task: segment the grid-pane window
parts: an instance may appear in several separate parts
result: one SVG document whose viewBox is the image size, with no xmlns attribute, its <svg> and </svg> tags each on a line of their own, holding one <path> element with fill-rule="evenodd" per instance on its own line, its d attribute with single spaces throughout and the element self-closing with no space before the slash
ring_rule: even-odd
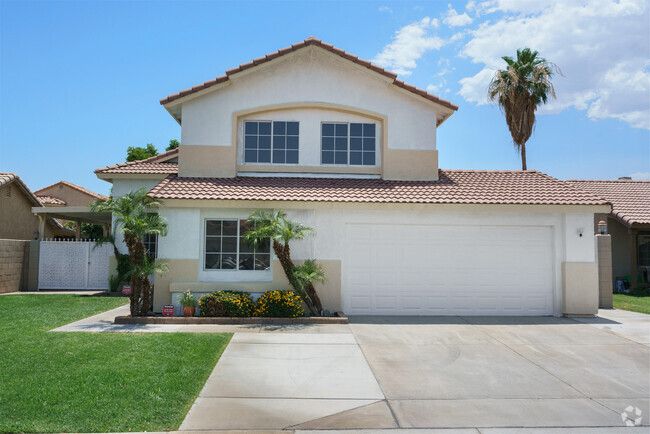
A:
<svg viewBox="0 0 650 434">
<path fill-rule="evenodd" d="M 321 164 L 374 166 L 376 163 L 376 124 L 368 123 L 321 123 Z"/>
<path fill-rule="evenodd" d="M 244 159 L 246 163 L 271 163 L 271 122 L 245 122 L 244 130 Z"/>
<path fill-rule="evenodd" d="M 146 255 L 150 258 L 155 259 L 157 256 L 157 234 L 146 234 L 143 238 L 143 243 L 146 249 Z"/>
<path fill-rule="evenodd" d="M 270 242 L 263 243 L 255 248 L 250 247 L 244 240 L 244 235 L 250 227 L 250 223 L 245 220 L 232 219 L 234 220 L 207 220 L 205 235 L 205 257 L 204 268 L 211 270 L 255 270 L 262 271 L 270 269 Z"/>
<path fill-rule="evenodd" d="M 244 163 L 251 163 L 295 164 L 298 164 L 299 146 L 299 122 L 273 121 L 246 121 L 244 124 Z"/>
<path fill-rule="evenodd" d="M 375 124 L 361 123 L 350 123 L 350 165 L 375 165 L 375 157 L 376 153 L 375 148 Z"/>
<path fill-rule="evenodd" d="M 272 160 L 274 164 L 298 164 L 299 127 L 299 122 L 293 122 L 275 121 L 273 124 L 273 147 Z"/>
<path fill-rule="evenodd" d="M 650 235 L 638 235 L 637 243 L 638 245 L 638 265 L 643 266 L 650 267 Z"/>
</svg>

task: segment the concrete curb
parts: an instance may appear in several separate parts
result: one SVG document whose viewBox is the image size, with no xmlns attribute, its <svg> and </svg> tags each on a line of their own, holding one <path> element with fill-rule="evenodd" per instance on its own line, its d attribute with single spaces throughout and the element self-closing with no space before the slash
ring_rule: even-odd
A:
<svg viewBox="0 0 650 434">
<path fill-rule="evenodd" d="M 172 316 L 168 317 L 156 316 L 133 317 L 129 315 L 125 316 L 117 316 L 114 320 L 114 324 L 154 324 L 158 325 L 163 324 L 179 325 L 183 324 L 200 325 L 214 324 L 221 325 L 263 324 L 280 325 L 315 324 L 348 324 L 348 319 L 343 312 L 336 312 L 334 317 L 309 317 L 287 318 L 247 317 L 184 317 Z"/>
</svg>

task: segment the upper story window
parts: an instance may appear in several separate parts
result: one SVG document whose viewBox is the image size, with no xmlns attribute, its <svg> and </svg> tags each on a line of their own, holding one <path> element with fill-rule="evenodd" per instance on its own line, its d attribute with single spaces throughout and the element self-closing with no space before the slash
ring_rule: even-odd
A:
<svg viewBox="0 0 650 434">
<path fill-rule="evenodd" d="M 321 123 L 321 164 L 348 165 L 355 165 L 374 166 L 376 163 L 376 129 L 375 124 L 369 123 Z"/>
<path fill-rule="evenodd" d="M 274 121 L 245 121 L 244 126 L 244 163 L 298 164 L 299 160 L 299 122 Z"/>
<path fill-rule="evenodd" d="M 270 270 L 270 242 L 266 242 L 254 249 L 244 241 L 243 236 L 251 226 L 247 220 L 206 220 L 204 269 L 209 270 L 254 270 L 263 271 Z"/>
</svg>

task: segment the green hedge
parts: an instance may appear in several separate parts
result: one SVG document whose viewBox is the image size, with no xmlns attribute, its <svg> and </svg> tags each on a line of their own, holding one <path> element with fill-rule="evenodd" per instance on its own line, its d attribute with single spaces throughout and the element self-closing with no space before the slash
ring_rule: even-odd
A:
<svg viewBox="0 0 650 434">
<path fill-rule="evenodd" d="M 254 312 L 254 316 L 263 317 L 275 317 L 290 318 L 302 316 L 305 314 L 300 297 L 290 290 L 274 290 L 265 292 L 257 301 L 256 307 Z"/>
</svg>

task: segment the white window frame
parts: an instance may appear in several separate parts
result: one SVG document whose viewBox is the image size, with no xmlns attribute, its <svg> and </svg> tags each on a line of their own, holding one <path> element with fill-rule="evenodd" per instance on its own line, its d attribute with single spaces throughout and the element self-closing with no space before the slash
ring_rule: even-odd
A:
<svg viewBox="0 0 650 434">
<path fill-rule="evenodd" d="M 274 137 L 274 122 L 282 122 L 286 123 L 293 122 L 297 123 L 299 131 L 300 133 L 300 121 L 296 120 L 274 120 L 266 119 L 268 120 L 252 119 L 243 119 L 241 125 L 241 138 L 242 136 L 241 145 L 241 161 L 243 165 L 253 165 L 286 166 L 300 166 L 300 134 L 297 135 L 298 141 L 298 163 L 274 163 L 273 160 L 274 142 L 273 137 Z M 271 135 L 270 162 L 246 162 L 246 122 L 271 122 Z M 286 157 L 286 142 L 285 144 L 285 159 Z"/>
<path fill-rule="evenodd" d="M 272 273 L 274 254 L 270 243 L 269 246 L 269 270 L 240 270 L 239 268 L 229 269 L 218 269 L 206 268 L 206 254 L 210 254 L 207 251 L 207 241 L 208 237 L 207 230 L 207 225 L 208 221 L 237 221 L 237 234 L 236 238 L 237 242 L 236 263 L 239 263 L 241 233 L 240 221 L 249 219 L 242 217 L 211 217 L 203 219 L 202 242 L 201 263 L 202 271 L 213 273 L 211 272 L 241 276 L 251 273 L 254 277 L 259 278 Z"/>
<path fill-rule="evenodd" d="M 378 136 L 378 122 L 365 122 L 357 121 L 353 122 L 329 121 L 321 121 L 319 130 L 320 138 L 320 147 L 319 151 L 320 165 L 327 167 L 366 167 L 370 168 L 375 167 L 379 167 L 379 163 Z M 375 161 L 374 165 L 350 164 L 350 151 L 351 153 L 350 144 L 350 126 L 352 123 L 364 125 L 365 124 L 371 124 L 375 125 L 375 151 L 374 149 L 375 157 Z M 347 164 L 327 163 L 323 163 L 323 136 L 322 132 L 323 124 L 343 125 L 347 125 Z"/>
</svg>

